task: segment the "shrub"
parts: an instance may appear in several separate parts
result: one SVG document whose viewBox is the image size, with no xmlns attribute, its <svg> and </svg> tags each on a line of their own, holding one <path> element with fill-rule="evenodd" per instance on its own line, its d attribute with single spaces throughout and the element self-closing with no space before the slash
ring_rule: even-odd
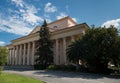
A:
<svg viewBox="0 0 120 83">
<path fill-rule="evenodd" d="M 34 67 L 35 70 L 42 70 L 47 68 L 43 65 L 41 64 L 35 64 Z"/>
<path fill-rule="evenodd" d="M 56 70 L 69 71 L 75 71 L 76 69 L 76 67 L 72 65 L 50 65 L 46 68 L 49 70 Z"/>
<path fill-rule="evenodd" d="M 1 47 L 0 45 L 0 74 L 2 70 L 4 65 L 6 64 L 7 60 L 8 51 L 5 47 Z"/>
</svg>

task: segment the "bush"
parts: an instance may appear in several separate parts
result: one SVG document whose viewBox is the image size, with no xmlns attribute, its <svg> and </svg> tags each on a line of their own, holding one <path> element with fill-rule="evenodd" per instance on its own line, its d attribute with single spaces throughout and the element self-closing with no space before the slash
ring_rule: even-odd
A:
<svg viewBox="0 0 120 83">
<path fill-rule="evenodd" d="M 7 60 L 8 51 L 5 47 L 1 47 L 0 45 L 0 74 L 2 70 L 4 65 L 6 64 Z"/>
<path fill-rule="evenodd" d="M 3 67 L 1 65 L 0 68 L 0 76 L 2 73 Z"/>
<path fill-rule="evenodd" d="M 76 69 L 76 67 L 72 65 L 50 65 L 46 68 L 49 70 L 56 70 L 69 71 L 75 71 Z"/>
<path fill-rule="evenodd" d="M 59 65 L 50 65 L 46 68 L 49 70 L 60 70 L 61 69 Z"/>
<path fill-rule="evenodd" d="M 35 70 L 41 70 L 46 69 L 46 66 L 45 66 L 41 64 L 42 65 L 38 64 L 35 64 L 34 67 Z"/>
</svg>

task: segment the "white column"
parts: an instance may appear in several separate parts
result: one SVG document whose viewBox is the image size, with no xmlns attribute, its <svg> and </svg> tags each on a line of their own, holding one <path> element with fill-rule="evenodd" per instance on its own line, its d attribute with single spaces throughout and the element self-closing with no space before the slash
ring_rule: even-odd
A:
<svg viewBox="0 0 120 83">
<path fill-rule="evenodd" d="M 12 49 L 10 49 L 10 65 L 12 65 Z"/>
<path fill-rule="evenodd" d="M 30 43 L 28 43 L 27 55 L 27 65 L 29 65 L 29 61 L 30 49 Z"/>
<path fill-rule="evenodd" d="M 16 54 L 16 60 L 15 64 L 18 65 L 18 45 L 16 45 L 16 51 L 15 56 Z"/>
<path fill-rule="evenodd" d="M 19 56 L 18 45 L 16 45 L 16 65 L 18 65 L 19 61 L 18 63 L 19 59 Z"/>
<path fill-rule="evenodd" d="M 14 49 L 12 47 L 12 65 L 14 65 Z"/>
<path fill-rule="evenodd" d="M 66 58 L 67 60 L 66 51 L 66 38 L 63 38 L 63 58 L 64 56 L 63 60 L 64 58 L 64 64 L 66 64 Z"/>
<path fill-rule="evenodd" d="M 32 55 L 31 60 L 32 58 L 32 64 L 30 65 L 34 65 L 34 60 L 35 48 L 35 42 L 33 40 L 32 45 Z"/>
<path fill-rule="evenodd" d="M 9 63 L 11 66 L 11 49 L 9 49 Z"/>
<path fill-rule="evenodd" d="M 22 45 L 20 45 L 19 54 L 19 65 L 21 65 L 21 55 L 22 49 Z"/>
<path fill-rule="evenodd" d="M 16 60 L 17 62 L 16 57 L 17 59 L 16 51 L 16 47 L 15 45 L 14 53 L 15 57 L 14 55 L 14 65 L 16 65 Z"/>
<path fill-rule="evenodd" d="M 13 65 L 15 65 L 15 46 L 13 49 Z"/>
<path fill-rule="evenodd" d="M 74 42 L 75 41 L 74 36 L 71 36 L 71 42 Z"/>
<path fill-rule="evenodd" d="M 58 41 L 60 40 L 56 39 L 56 65 L 60 64 L 59 63 L 59 58 L 58 60 L 59 56 L 59 42 Z"/>
<path fill-rule="evenodd" d="M 23 55 L 23 65 L 25 65 L 25 61 L 26 53 L 26 44 L 24 44 Z"/>
<path fill-rule="evenodd" d="M 84 31 L 83 29 L 82 34 L 85 35 L 85 30 Z"/>
</svg>

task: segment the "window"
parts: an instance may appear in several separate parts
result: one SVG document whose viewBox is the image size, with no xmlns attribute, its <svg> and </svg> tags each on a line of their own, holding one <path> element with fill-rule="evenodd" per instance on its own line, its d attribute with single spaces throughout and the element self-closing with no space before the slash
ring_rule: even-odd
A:
<svg viewBox="0 0 120 83">
<path fill-rule="evenodd" d="M 54 26 L 54 28 L 57 28 L 57 26 Z"/>
</svg>

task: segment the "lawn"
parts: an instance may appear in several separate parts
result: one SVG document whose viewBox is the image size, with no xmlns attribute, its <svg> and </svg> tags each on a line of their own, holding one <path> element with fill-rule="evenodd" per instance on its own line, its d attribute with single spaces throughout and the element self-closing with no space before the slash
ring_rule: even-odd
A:
<svg viewBox="0 0 120 83">
<path fill-rule="evenodd" d="M 0 76 L 0 83 L 44 83 L 42 81 L 31 78 L 30 77 L 22 76 L 14 74 L 2 73 Z"/>
</svg>

